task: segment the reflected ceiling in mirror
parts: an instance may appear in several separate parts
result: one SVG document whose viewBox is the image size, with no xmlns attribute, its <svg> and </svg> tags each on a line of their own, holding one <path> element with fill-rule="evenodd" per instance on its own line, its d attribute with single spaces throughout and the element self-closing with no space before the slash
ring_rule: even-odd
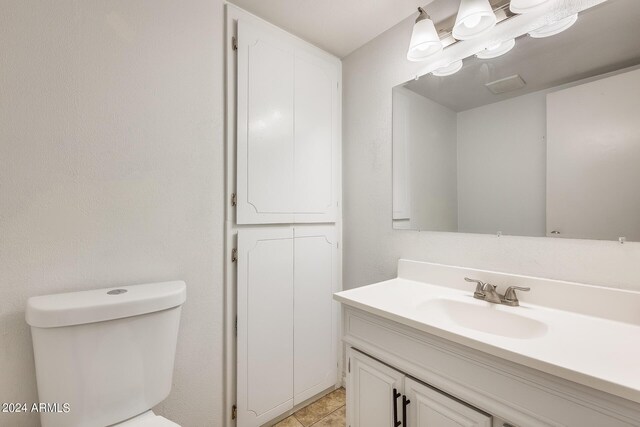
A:
<svg viewBox="0 0 640 427">
<path fill-rule="evenodd" d="M 640 62 L 640 0 L 611 0 L 580 13 L 577 22 L 564 32 L 545 38 L 519 37 L 503 56 L 483 60 L 475 56 L 464 59 L 462 69 L 449 76 L 426 75 L 393 88 L 393 227 L 399 229 L 581 238 L 615 240 L 623 236 L 628 240 L 640 240 L 640 172 L 640 119 L 640 71 L 635 72 Z"/>
</svg>

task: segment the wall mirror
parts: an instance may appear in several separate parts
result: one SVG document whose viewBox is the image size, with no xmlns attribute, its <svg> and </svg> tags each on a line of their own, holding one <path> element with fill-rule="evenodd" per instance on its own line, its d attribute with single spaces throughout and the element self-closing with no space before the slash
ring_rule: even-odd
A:
<svg viewBox="0 0 640 427">
<path fill-rule="evenodd" d="M 549 37 L 540 37 L 548 34 L 526 34 L 495 48 L 466 58 L 462 62 L 419 77 L 393 88 L 393 227 L 397 229 L 616 240 L 640 241 L 640 0 L 610 0 L 581 12 L 566 30 Z"/>
</svg>

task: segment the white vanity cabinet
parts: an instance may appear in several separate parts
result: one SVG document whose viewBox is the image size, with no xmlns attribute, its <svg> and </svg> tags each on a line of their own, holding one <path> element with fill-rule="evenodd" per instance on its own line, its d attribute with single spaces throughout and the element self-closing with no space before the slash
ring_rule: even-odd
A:
<svg viewBox="0 0 640 427">
<path fill-rule="evenodd" d="M 333 302 L 332 295 L 337 289 L 337 252 L 335 231 L 333 226 L 314 225 L 310 226 L 283 226 L 243 229 L 238 232 L 238 254 L 237 361 L 238 427 L 256 427 L 264 424 L 309 398 L 333 386 L 337 380 L 337 330 L 338 314 L 337 303 Z"/>
<path fill-rule="evenodd" d="M 266 24 L 240 19 L 238 23 L 237 56 L 237 205 L 236 220 L 238 224 L 335 222 L 337 217 L 340 173 L 340 91 L 341 65 L 338 59 L 308 46 L 297 39 Z"/>
<path fill-rule="evenodd" d="M 342 303 L 343 342 L 347 345 L 347 408 L 351 426 L 393 425 L 392 387 L 398 389 L 402 396 L 397 397 L 398 413 L 402 412 L 404 399 L 410 400 L 402 427 L 477 426 L 560 427 L 640 427 L 640 379 L 638 367 L 640 348 L 632 344 L 640 332 L 640 292 L 607 288 L 433 263 L 399 260 L 397 278 L 337 293 L 333 297 Z M 530 293 L 522 293 L 518 306 L 503 306 L 476 299 L 465 277 L 478 277 L 503 289 L 515 283 L 532 288 Z M 558 298 L 559 294 L 573 298 Z M 386 424 L 376 424 L 380 418 Z"/>
<path fill-rule="evenodd" d="M 347 349 L 347 426 L 352 427 L 386 427 L 391 426 L 408 427 L 492 427 L 492 417 L 414 379 L 389 366 L 370 357 L 351 347 Z"/>
</svg>

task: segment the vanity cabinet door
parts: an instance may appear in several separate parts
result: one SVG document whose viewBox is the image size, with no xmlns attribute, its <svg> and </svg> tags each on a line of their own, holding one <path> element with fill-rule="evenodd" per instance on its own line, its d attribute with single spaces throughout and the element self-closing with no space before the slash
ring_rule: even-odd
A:
<svg viewBox="0 0 640 427">
<path fill-rule="evenodd" d="M 399 421 L 401 417 L 402 394 L 404 379 L 403 374 L 351 348 L 347 348 L 347 366 L 347 426 L 352 427 L 389 427 L 394 425 L 394 405 L 396 405 Z M 394 400 L 394 389 L 401 396 Z"/>
<path fill-rule="evenodd" d="M 436 390 L 410 378 L 406 378 L 404 392 L 410 402 L 407 407 L 408 420 L 403 427 L 492 427 L 492 417 L 473 408 Z"/>
</svg>

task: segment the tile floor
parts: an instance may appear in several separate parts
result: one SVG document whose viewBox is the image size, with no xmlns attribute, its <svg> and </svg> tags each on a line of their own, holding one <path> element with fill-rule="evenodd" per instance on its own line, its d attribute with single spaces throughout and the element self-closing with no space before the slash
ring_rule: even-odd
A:
<svg viewBox="0 0 640 427">
<path fill-rule="evenodd" d="M 345 388 L 339 388 L 304 407 L 299 410 L 292 415 L 276 424 L 274 427 L 344 427 L 346 423 L 345 410 Z"/>
</svg>

